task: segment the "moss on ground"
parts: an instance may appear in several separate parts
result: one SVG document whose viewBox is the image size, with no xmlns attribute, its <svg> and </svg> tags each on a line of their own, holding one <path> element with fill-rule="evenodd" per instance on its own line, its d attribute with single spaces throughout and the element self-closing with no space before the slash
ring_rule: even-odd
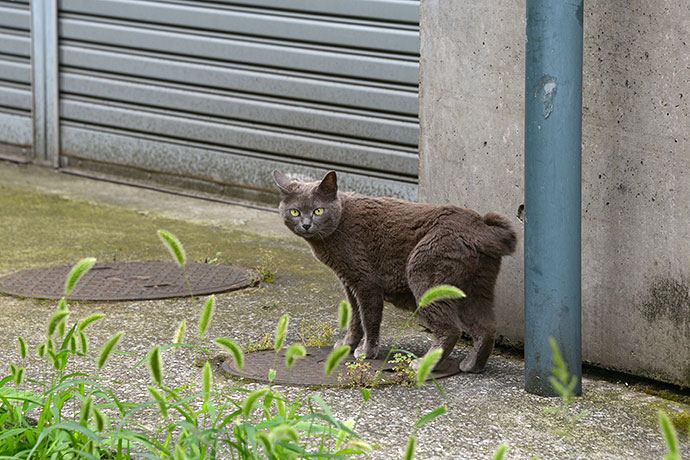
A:
<svg viewBox="0 0 690 460">
<path fill-rule="evenodd" d="M 90 202 L 0 185 L 0 207 L 2 214 L 0 221 L 0 275 L 38 267 L 73 264 L 84 257 L 94 257 L 99 261 L 125 261 L 170 260 L 170 255 L 157 236 L 157 229 L 164 229 L 176 235 L 183 244 L 190 262 L 203 262 L 217 257 L 216 263 L 260 269 L 272 284 L 265 282 L 259 287 L 222 295 L 233 302 L 235 339 L 256 340 L 274 329 L 276 320 L 287 311 L 296 323 L 304 319 L 336 322 L 336 308 L 343 295 L 339 282 L 329 270 L 314 259 L 307 247 L 298 238 L 294 240 L 257 234 L 231 225 L 205 225 L 156 215 L 154 202 L 144 212 L 123 206 Z M 36 311 L 53 308 L 55 302 L 32 299 L 16 299 L 28 309 Z M 130 310 L 108 304 L 105 309 L 123 316 Z M 82 308 L 101 308 L 97 303 L 88 303 Z M 181 300 L 181 304 L 189 304 L 191 309 L 195 308 L 191 300 Z M 219 323 L 224 320 L 220 310 L 215 318 Z M 131 309 L 132 315 L 141 315 L 138 310 Z M 282 225 L 277 218 L 276 225 Z"/>
<path fill-rule="evenodd" d="M 111 206 L 99 205 L 69 200 L 53 195 L 40 194 L 0 187 L 0 207 L 3 211 L 3 218 L 0 222 L 0 234 L 4 235 L 4 243 L 0 249 L 0 274 L 33 267 L 74 263 L 81 258 L 90 256 L 102 261 L 157 260 L 168 260 L 169 256 L 157 237 L 156 230 L 163 228 L 180 237 L 192 262 L 203 262 L 208 258 L 214 258 L 219 251 L 218 263 L 257 267 L 261 262 L 262 254 L 269 249 L 273 252 L 285 252 L 280 245 L 260 241 L 240 231 L 224 228 L 200 226 L 181 221 L 158 217 L 152 214 Z"/>
</svg>

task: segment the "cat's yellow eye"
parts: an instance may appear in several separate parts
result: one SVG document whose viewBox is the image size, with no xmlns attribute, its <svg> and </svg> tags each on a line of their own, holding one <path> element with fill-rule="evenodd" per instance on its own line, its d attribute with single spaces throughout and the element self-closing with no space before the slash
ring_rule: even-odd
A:
<svg viewBox="0 0 690 460">
<path fill-rule="evenodd" d="M 290 209 L 289 211 L 292 216 L 296 217 L 300 215 L 300 211 L 296 209 Z"/>
<path fill-rule="evenodd" d="M 323 214 L 324 210 L 323 208 L 318 208 L 314 210 L 313 213 L 318 216 L 319 215 Z"/>
</svg>

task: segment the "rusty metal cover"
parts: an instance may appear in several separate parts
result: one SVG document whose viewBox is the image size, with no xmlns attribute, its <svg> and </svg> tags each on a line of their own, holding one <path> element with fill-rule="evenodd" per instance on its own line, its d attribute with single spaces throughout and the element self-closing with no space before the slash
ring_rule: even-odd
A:
<svg viewBox="0 0 690 460">
<path fill-rule="evenodd" d="M 190 296 L 190 290 L 182 268 L 172 262 L 107 262 L 97 264 L 79 281 L 69 297 L 70 300 L 91 300 L 104 301 L 147 300 Z M 65 280 L 72 266 L 57 266 L 28 270 L 8 275 L 0 278 L 0 292 L 17 296 L 48 299 L 58 299 L 63 296 Z M 188 263 L 185 267 L 193 295 L 204 295 L 231 291 L 254 285 L 258 280 L 255 271 L 238 267 L 197 263 Z"/>
<path fill-rule="evenodd" d="M 356 361 L 353 355 L 349 355 L 328 378 L 325 374 L 325 363 L 329 354 L 333 351 L 333 347 L 309 347 L 306 357 L 295 361 L 291 369 L 285 368 L 285 350 L 281 351 L 276 359 L 275 351 L 270 350 L 248 353 L 245 357 L 243 371 L 239 370 L 232 359 L 225 360 L 221 366 L 224 372 L 236 378 L 243 378 L 267 383 L 269 371 L 275 366 L 276 374 L 273 383 L 280 384 L 318 386 L 373 386 L 374 381 L 378 385 L 388 385 L 399 383 L 399 375 L 393 371 L 394 364 L 384 361 L 388 351 L 380 351 L 381 359 L 370 359 L 364 360 L 365 366 L 359 366 L 357 371 L 348 370 L 348 364 Z M 459 364 L 457 360 L 450 358 L 443 363 L 442 367 L 434 370 L 430 376 L 436 379 L 444 378 L 460 373 Z M 382 369 L 384 370 L 376 378 L 376 373 Z M 388 360 L 392 360 L 392 353 Z"/>
</svg>

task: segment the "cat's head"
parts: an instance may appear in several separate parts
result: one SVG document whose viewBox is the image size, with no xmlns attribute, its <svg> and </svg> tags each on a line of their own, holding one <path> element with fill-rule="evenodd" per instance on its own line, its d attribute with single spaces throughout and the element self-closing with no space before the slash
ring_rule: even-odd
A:
<svg viewBox="0 0 690 460">
<path fill-rule="evenodd" d="M 342 207 L 338 192 L 336 172 L 330 171 L 321 181 L 308 183 L 292 181 L 279 171 L 274 171 L 273 176 L 276 184 L 281 193 L 280 214 L 288 228 L 296 234 L 305 238 L 319 237 L 324 238 L 334 232 L 338 225 L 341 217 Z"/>
</svg>

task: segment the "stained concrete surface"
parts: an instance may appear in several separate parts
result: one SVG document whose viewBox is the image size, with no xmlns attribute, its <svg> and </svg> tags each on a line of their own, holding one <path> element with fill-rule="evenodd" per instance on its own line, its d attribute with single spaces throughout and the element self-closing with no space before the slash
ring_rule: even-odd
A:
<svg viewBox="0 0 690 460">
<path fill-rule="evenodd" d="M 585 1 L 584 16 L 582 154 L 582 304 L 583 360 L 600 366 L 690 386 L 690 231 L 690 103 L 690 41 L 686 38 L 690 19 L 690 3 L 685 0 L 668 0 L 658 3 L 639 0 Z M 495 210 L 511 218 L 518 232 L 523 228 L 522 220 L 530 216 L 523 203 L 524 99 L 533 96 L 536 88 L 525 89 L 525 1 L 457 2 L 426 0 L 421 2 L 420 127 L 420 201 L 456 203 L 486 212 Z M 523 305 L 521 293 L 523 289 L 522 236 L 515 256 L 505 258 L 497 292 L 499 331 L 509 343 L 522 342 Z M 553 101 L 553 112 L 564 109 L 556 95 Z"/>
<path fill-rule="evenodd" d="M 282 227 L 278 214 L 171 195 L 70 176 L 45 168 L 0 162 L 0 275 L 27 268 L 73 263 L 89 255 L 101 260 L 167 260 L 169 256 L 154 234 L 160 227 L 175 233 L 184 244 L 190 260 L 199 262 L 220 252 L 219 262 L 251 267 L 272 264 L 276 283 L 217 296 L 217 306 L 207 337 L 228 337 L 241 342 L 258 339 L 273 331 L 280 316 L 287 312 L 291 319 L 286 344 L 298 341 L 299 322 L 336 324 L 335 311 L 342 294 L 335 276 L 313 259 L 306 245 Z M 374 390 L 356 430 L 364 440 L 377 446 L 367 459 L 400 459 L 417 417 L 445 404 L 449 412 L 421 428 L 416 435 L 419 459 L 489 459 L 500 443 L 509 444 L 508 459 L 610 459 L 661 459 L 666 451 L 655 420 L 659 408 L 678 418 L 690 409 L 677 394 L 667 398 L 655 396 L 622 377 L 605 379 L 591 376 L 584 379 L 584 396 L 575 402 L 570 413 L 584 416 L 571 426 L 557 414 L 546 412 L 560 402 L 524 393 L 522 380 L 523 364 L 519 357 L 496 351 L 483 374 L 463 374 L 440 381 L 443 394 L 432 384 L 425 385 L 419 394 L 414 388 L 398 387 Z M 107 314 L 88 334 L 91 346 L 98 347 L 119 330 L 126 331 L 118 349 L 133 355 L 117 355 L 101 370 L 101 376 L 121 381 L 114 389 L 123 400 L 139 402 L 147 400 L 148 373 L 145 367 L 132 368 L 153 346 L 170 343 L 180 320 L 186 319 L 189 333 L 193 338 L 202 299 L 177 299 L 102 303 L 69 302 L 72 320 L 97 312 Z M 57 306 L 51 301 L 0 296 L 0 349 L 6 363 L 20 363 L 15 336 L 22 335 L 32 351 L 45 337 L 45 322 Z M 341 420 L 356 416 L 361 407 L 362 397 L 357 389 L 309 389 L 281 386 L 280 390 L 289 400 L 303 391 L 320 394 Z M 400 334 L 400 347 L 421 353 L 431 340 L 416 327 L 399 333 L 406 316 L 387 306 L 384 316 L 382 344 L 392 344 Z M 200 369 L 193 365 L 193 351 L 164 354 L 166 384 L 172 387 L 200 381 Z M 41 374 L 40 363 L 31 357 L 26 364 L 29 377 Z M 216 383 L 230 387 L 239 384 L 217 373 Z M 690 452 L 688 435 L 680 435 L 682 452 Z M 81 370 L 93 369 L 92 362 L 74 363 Z M 460 359 L 466 351 L 461 344 L 454 353 Z M 156 420 L 140 420 L 144 425 L 155 426 Z M 246 388 L 258 388 L 262 384 L 246 383 Z M 211 344 L 214 357 L 221 352 Z"/>
</svg>

